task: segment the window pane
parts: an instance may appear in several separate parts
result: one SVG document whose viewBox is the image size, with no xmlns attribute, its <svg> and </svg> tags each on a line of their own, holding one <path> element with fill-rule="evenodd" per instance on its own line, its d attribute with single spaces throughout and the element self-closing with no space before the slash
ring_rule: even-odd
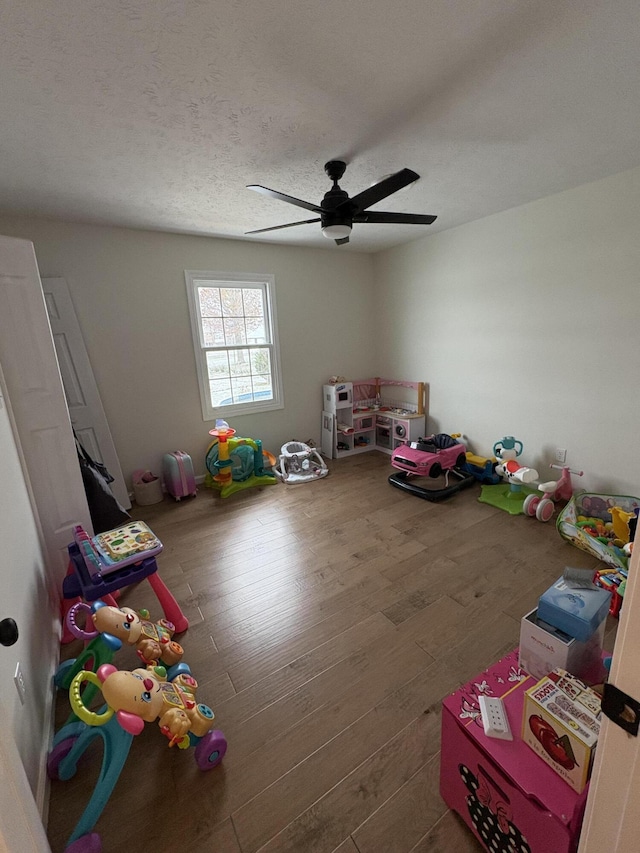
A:
<svg viewBox="0 0 640 853">
<path fill-rule="evenodd" d="M 206 353 L 207 371 L 210 380 L 222 378 L 228 378 L 230 374 L 229 362 L 227 350 L 221 351 L 210 351 Z"/>
<path fill-rule="evenodd" d="M 245 344 L 247 344 L 244 319 L 236 319 L 226 318 L 223 320 L 224 326 L 225 342 L 227 346 L 235 346 Z"/>
<path fill-rule="evenodd" d="M 224 404 L 228 405 L 231 401 L 231 385 L 229 379 L 225 380 L 209 380 L 209 389 L 211 405 L 213 408 L 218 407 Z"/>
<path fill-rule="evenodd" d="M 265 313 L 264 306 L 264 293 L 262 289 L 247 289 L 243 289 L 244 310 L 245 316 L 250 316 L 264 318 Z"/>
<path fill-rule="evenodd" d="M 273 399 L 273 389 L 271 376 L 268 374 L 263 375 L 254 375 L 253 377 L 254 395 L 255 399 Z"/>
<path fill-rule="evenodd" d="M 233 399 L 235 403 L 249 401 L 253 400 L 252 387 L 251 379 L 248 375 L 244 377 L 232 378 L 231 383 Z"/>
<path fill-rule="evenodd" d="M 270 352 L 268 348 L 257 348 L 251 350 L 251 372 L 254 374 L 271 374 L 271 365 Z"/>
<path fill-rule="evenodd" d="M 220 295 L 222 307 L 222 315 L 226 317 L 243 317 L 243 301 L 241 288 L 220 288 Z"/>
<path fill-rule="evenodd" d="M 249 350 L 245 349 L 229 351 L 229 359 L 230 373 L 232 377 L 237 376 L 249 376 L 251 373 L 251 359 Z"/>
<path fill-rule="evenodd" d="M 214 318 L 204 319 L 202 320 L 203 340 L 204 347 L 215 346 L 224 346 L 225 342 L 225 337 L 222 318 Z"/>
<path fill-rule="evenodd" d="M 222 313 L 220 298 L 220 290 L 216 287 L 200 287 L 198 291 L 201 315 L 203 318 L 210 317 L 220 317 Z"/>
<path fill-rule="evenodd" d="M 257 344 L 268 343 L 265 326 L 264 319 L 260 317 L 247 317 L 245 322 L 247 343 L 252 344 Z"/>
</svg>

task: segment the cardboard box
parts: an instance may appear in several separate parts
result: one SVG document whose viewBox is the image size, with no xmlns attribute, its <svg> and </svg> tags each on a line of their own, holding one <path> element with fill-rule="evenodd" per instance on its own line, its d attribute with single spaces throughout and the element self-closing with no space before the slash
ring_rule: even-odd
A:
<svg viewBox="0 0 640 853">
<path fill-rule="evenodd" d="M 582 642 L 586 642 L 606 618 L 610 606 L 611 594 L 608 590 L 599 588 L 587 589 L 574 587 L 561 576 L 540 598 L 538 605 L 538 617 L 569 635 Z"/>
<path fill-rule="evenodd" d="M 565 669 L 577 677 L 589 683 L 598 683 L 604 679 L 605 672 L 601 659 L 606 617 L 601 622 L 586 642 L 581 642 L 539 618 L 539 612 L 536 608 L 521 619 L 519 655 L 519 665 L 536 679 L 540 679 L 557 668 Z"/>
<path fill-rule="evenodd" d="M 600 728 L 601 713 L 600 696 L 571 674 L 562 669 L 557 669 L 526 691 L 524 702 L 522 740 L 579 794 L 584 789 L 589 779 Z"/>
</svg>

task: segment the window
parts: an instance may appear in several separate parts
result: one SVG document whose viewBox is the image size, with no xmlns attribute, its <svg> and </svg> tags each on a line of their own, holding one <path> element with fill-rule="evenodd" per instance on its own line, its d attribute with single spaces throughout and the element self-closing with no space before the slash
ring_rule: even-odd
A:
<svg viewBox="0 0 640 853">
<path fill-rule="evenodd" d="M 185 273 L 204 420 L 283 408 L 283 398 L 275 312 L 275 281 L 272 275 L 187 271 Z"/>
</svg>

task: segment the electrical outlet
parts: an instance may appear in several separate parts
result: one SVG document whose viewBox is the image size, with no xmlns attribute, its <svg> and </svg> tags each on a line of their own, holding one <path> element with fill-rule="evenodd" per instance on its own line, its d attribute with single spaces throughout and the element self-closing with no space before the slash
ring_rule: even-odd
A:
<svg viewBox="0 0 640 853">
<path fill-rule="evenodd" d="M 563 448 L 556 448 L 555 454 L 555 458 L 557 462 L 562 463 L 566 463 L 566 458 L 567 450 Z"/>
<path fill-rule="evenodd" d="M 14 682 L 20 698 L 21 704 L 25 704 L 26 694 L 26 685 L 20 663 L 19 662 L 16 664 L 16 668 L 14 676 Z"/>
</svg>

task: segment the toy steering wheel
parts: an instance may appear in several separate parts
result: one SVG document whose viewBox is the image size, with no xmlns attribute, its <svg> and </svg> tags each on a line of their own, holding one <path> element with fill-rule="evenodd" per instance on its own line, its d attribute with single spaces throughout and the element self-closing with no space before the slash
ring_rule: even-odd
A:
<svg viewBox="0 0 640 853">
<path fill-rule="evenodd" d="M 504 438 L 494 444 L 493 449 L 493 454 L 501 458 L 504 451 L 514 451 L 516 458 L 522 453 L 523 447 L 522 442 L 511 436 L 505 436 Z"/>
<path fill-rule="evenodd" d="M 84 682 L 88 682 L 101 689 L 102 682 L 96 673 L 89 671 L 82 670 L 76 675 L 71 683 L 69 690 L 69 700 L 74 712 L 80 720 L 90 726 L 97 726 L 106 724 L 114 713 L 114 709 L 107 706 L 107 709 L 101 713 L 92 712 L 84 705 L 81 695 L 81 686 Z"/>
</svg>

